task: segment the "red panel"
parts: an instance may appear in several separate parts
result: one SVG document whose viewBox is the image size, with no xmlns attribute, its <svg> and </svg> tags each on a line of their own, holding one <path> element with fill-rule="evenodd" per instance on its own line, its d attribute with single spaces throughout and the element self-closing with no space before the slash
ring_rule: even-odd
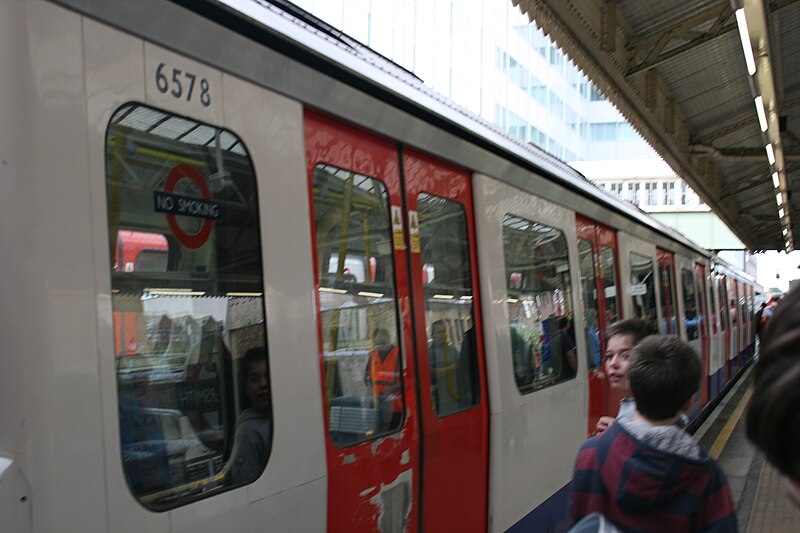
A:
<svg viewBox="0 0 800 533">
<path fill-rule="evenodd" d="M 669 334 L 678 334 L 677 328 L 677 324 L 670 321 L 669 318 L 673 316 L 677 317 L 677 313 L 675 309 L 675 288 L 676 280 L 674 264 L 674 254 L 670 252 L 657 248 L 657 258 L 659 265 L 668 268 L 671 275 L 671 290 L 666 290 L 667 279 L 661 279 L 660 293 L 663 301 L 662 304 L 666 312 L 666 316 L 662 317 L 666 325 L 666 332 Z"/>
<path fill-rule="evenodd" d="M 600 269 L 600 253 L 602 248 L 609 248 L 614 250 L 615 260 L 615 267 L 619 265 L 617 249 L 617 234 L 615 230 L 580 215 L 576 215 L 576 225 L 577 237 L 592 242 L 595 260 L 596 272 L 595 278 L 598 297 L 598 325 L 601 347 L 601 353 L 605 354 L 605 336 L 609 323 L 609 315 L 606 302 L 604 280 Z M 602 416 L 610 415 L 615 416 L 619 406 L 619 402 L 624 395 L 610 388 L 603 372 L 589 372 L 589 385 L 588 434 L 594 434 L 598 419 Z M 619 274 L 615 270 L 614 275 L 617 287 L 619 287 Z"/>
<path fill-rule="evenodd" d="M 410 254 L 411 278 L 413 289 L 420 392 L 419 404 L 423 430 L 422 488 L 424 516 L 422 530 L 431 532 L 446 531 L 487 531 L 488 463 L 488 405 L 482 335 L 473 212 L 470 176 L 468 172 L 413 151 L 407 151 L 403 157 L 408 211 L 417 211 L 417 197 L 422 191 L 461 203 L 465 211 L 467 221 L 472 278 L 474 331 L 476 336 L 478 369 L 480 374 L 480 400 L 477 406 L 442 418 L 437 417 L 430 394 L 431 386 L 430 366 L 426 363 L 428 351 L 425 318 L 425 297 L 423 287 L 421 255 L 413 250 Z"/>
<path fill-rule="evenodd" d="M 419 436 L 416 399 L 416 381 L 414 357 L 406 350 L 403 378 L 406 407 L 406 418 L 403 428 L 399 432 L 339 450 L 329 438 L 326 418 L 326 446 L 328 469 L 328 531 L 367 532 L 378 531 L 382 507 L 379 490 L 403 480 L 411 480 L 411 507 L 407 522 L 407 531 L 418 531 Z M 312 226 L 314 232 L 313 193 L 311 188 L 314 167 L 319 163 L 326 163 L 379 179 L 386 185 L 392 207 L 402 205 L 400 178 L 396 148 L 392 143 L 310 113 L 306 113 L 305 124 L 307 164 Z M 406 250 L 396 248 L 394 252 L 397 292 L 402 324 L 403 346 L 412 347 L 412 341 L 408 289 Z M 319 357 L 322 379 L 320 386 L 325 391 L 322 345 L 319 345 Z M 318 269 L 315 269 L 315 285 L 319 288 Z M 321 324 L 318 320 L 318 338 L 322 339 Z M 315 265 L 318 261 L 315 246 L 313 250 Z"/>
</svg>

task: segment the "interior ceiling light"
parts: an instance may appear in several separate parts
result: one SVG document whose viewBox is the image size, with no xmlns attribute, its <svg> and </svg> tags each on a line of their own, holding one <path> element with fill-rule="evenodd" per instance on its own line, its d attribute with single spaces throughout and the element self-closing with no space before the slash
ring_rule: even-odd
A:
<svg viewBox="0 0 800 533">
<path fill-rule="evenodd" d="M 773 148 L 772 143 L 765 145 L 765 149 L 767 153 L 768 160 L 770 165 L 774 165 L 775 161 L 774 149 Z"/>
<path fill-rule="evenodd" d="M 780 183 L 779 179 L 779 175 L 777 171 L 772 174 L 772 178 L 773 182 L 775 188 L 779 188 Z"/>
<path fill-rule="evenodd" d="M 783 202 L 782 201 L 782 195 L 779 191 L 776 195 L 776 202 L 779 207 L 782 206 Z"/>
<path fill-rule="evenodd" d="M 779 217 L 779 219 L 783 219 L 785 214 L 783 207 L 780 207 L 778 211 Z"/>
<path fill-rule="evenodd" d="M 744 8 L 741 8 L 735 11 L 738 28 L 746 63 L 748 74 L 751 76 L 755 74 L 756 68 L 754 57 L 748 31 Z"/>
</svg>

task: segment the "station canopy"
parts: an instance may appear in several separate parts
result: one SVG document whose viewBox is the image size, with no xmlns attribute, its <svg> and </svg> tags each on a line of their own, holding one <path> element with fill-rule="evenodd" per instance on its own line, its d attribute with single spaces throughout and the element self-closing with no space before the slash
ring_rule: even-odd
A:
<svg viewBox="0 0 800 533">
<path fill-rule="evenodd" d="M 800 182 L 800 0 L 510 0 L 541 28 L 571 59 L 668 163 L 703 199 L 750 250 L 793 250 L 800 242 L 800 195 L 792 197 Z M 745 51 L 750 46 L 753 60 L 748 64 Z"/>
</svg>

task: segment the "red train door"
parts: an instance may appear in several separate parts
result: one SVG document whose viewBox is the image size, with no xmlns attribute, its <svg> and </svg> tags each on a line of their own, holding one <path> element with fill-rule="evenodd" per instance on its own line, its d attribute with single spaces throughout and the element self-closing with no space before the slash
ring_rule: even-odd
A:
<svg viewBox="0 0 800 533">
<path fill-rule="evenodd" d="M 487 527 L 488 453 L 488 409 L 482 336 L 470 174 L 465 171 L 408 149 L 402 157 L 406 190 L 413 310 L 419 383 L 419 406 L 422 425 L 422 530 L 427 531 L 485 531 Z"/>
<path fill-rule="evenodd" d="M 611 390 L 608 386 L 603 373 L 603 355 L 605 351 L 605 333 L 609 325 L 619 319 L 618 313 L 617 290 L 618 285 L 616 232 L 608 227 L 580 215 L 576 215 L 576 226 L 578 241 L 578 251 L 582 283 L 581 296 L 584 312 L 588 353 L 589 385 L 589 404 L 588 433 L 594 433 L 598 417 L 616 413 L 622 395 Z"/>
<path fill-rule="evenodd" d="M 417 531 L 419 520 L 419 430 L 416 375 L 409 292 L 407 253 L 402 218 L 403 201 L 397 151 L 395 144 L 310 113 L 305 114 L 305 132 L 318 310 L 318 328 L 324 397 L 328 478 L 328 530 L 338 532 Z"/>
<path fill-rule="evenodd" d="M 701 355 L 703 371 L 703 379 L 701 383 L 701 404 L 704 405 L 709 401 L 709 379 L 711 375 L 710 364 L 709 312 L 708 305 L 706 283 L 706 271 L 704 266 L 699 263 L 695 263 L 695 283 L 698 301 L 697 316 L 697 325 L 699 334 L 701 341 Z"/>
</svg>

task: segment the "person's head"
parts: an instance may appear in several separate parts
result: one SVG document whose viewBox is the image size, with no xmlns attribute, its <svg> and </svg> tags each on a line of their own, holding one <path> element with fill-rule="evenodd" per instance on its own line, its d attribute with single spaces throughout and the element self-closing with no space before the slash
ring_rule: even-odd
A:
<svg viewBox="0 0 800 533">
<path fill-rule="evenodd" d="M 621 391 L 629 390 L 628 373 L 630 352 L 640 340 L 656 332 L 652 323 L 641 319 L 636 318 L 616 322 L 609 327 L 606 333 L 605 371 L 611 388 Z"/>
<path fill-rule="evenodd" d="M 390 336 L 387 330 L 383 327 L 379 327 L 374 330 L 373 337 L 375 347 L 379 348 L 389 346 L 391 343 Z"/>
<path fill-rule="evenodd" d="M 441 319 L 433 322 L 431 326 L 431 333 L 434 344 L 441 346 L 445 345 L 447 342 L 447 325 L 445 320 Z"/>
<path fill-rule="evenodd" d="M 702 366 L 698 355 L 690 345 L 676 336 L 655 335 L 644 338 L 631 352 L 629 375 L 630 385 L 639 413 L 649 420 L 659 421 L 676 417 L 689 401 L 700 385 Z"/>
<path fill-rule="evenodd" d="M 772 464 L 800 491 L 800 323 L 796 320 L 800 313 L 800 290 L 792 290 L 781 300 L 762 333 L 759 358 L 753 370 L 753 391 L 746 416 L 746 432 L 748 437 L 765 455 L 768 461 Z M 800 504 L 796 497 L 795 502 Z"/>
<path fill-rule="evenodd" d="M 242 358 L 242 364 L 241 369 L 244 393 L 246 401 L 250 407 L 263 411 L 269 411 L 270 405 L 270 399 L 269 376 L 267 365 L 266 349 L 262 346 L 249 349 Z"/>
<path fill-rule="evenodd" d="M 563 316 L 558 319 L 557 325 L 559 330 L 564 330 L 568 328 L 569 326 L 569 320 L 567 316 Z"/>
</svg>

